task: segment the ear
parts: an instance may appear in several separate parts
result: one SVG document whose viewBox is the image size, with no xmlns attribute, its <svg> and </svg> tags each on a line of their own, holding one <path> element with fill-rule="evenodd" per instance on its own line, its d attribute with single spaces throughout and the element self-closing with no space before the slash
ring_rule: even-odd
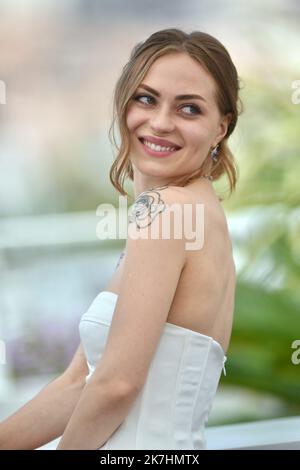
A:
<svg viewBox="0 0 300 470">
<path fill-rule="evenodd" d="M 232 118 L 232 113 L 227 113 L 226 115 L 222 116 L 221 117 L 219 122 L 218 133 L 216 137 L 216 142 L 214 146 L 215 147 L 224 137 L 227 133 L 228 127 Z"/>
</svg>

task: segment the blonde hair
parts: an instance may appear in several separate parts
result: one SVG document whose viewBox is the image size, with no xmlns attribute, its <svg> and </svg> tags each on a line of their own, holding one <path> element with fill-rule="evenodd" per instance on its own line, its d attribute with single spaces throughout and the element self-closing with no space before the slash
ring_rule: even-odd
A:
<svg viewBox="0 0 300 470">
<path fill-rule="evenodd" d="M 238 115 L 242 112 L 242 103 L 238 95 L 240 89 L 239 80 L 236 69 L 225 47 L 215 38 L 207 33 L 196 31 L 189 34 L 177 29 L 173 28 L 161 30 L 152 34 L 148 39 L 137 44 L 132 50 L 129 61 L 124 67 L 114 89 L 113 104 L 113 118 L 109 132 L 110 142 L 114 144 L 118 151 L 117 155 L 111 167 L 109 175 L 111 182 L 118 192 L 125 196 L 129 194 L 122 187 L 127 176 L 133 181 L 133 169 L 129 158 L 130 146 L 130 137 L 126 122 L 127 111 L 130 101 L 139 85 L 155 60 L 162 56 L 170 53 L 183 52 L 199 62 L 213 78 L 217 86 L 216 102 L 221 115 L 231 114 L 231 119 L 226 134 L 219 144 L 219 151 L 217 161 L 211 162 L 210 154 L 200 167 L 190 174 L 173 179 L 170 185 L 184 186 L 189 182 L 198 178 L 205 173 L 205 166 L 212 163 L 210 174 L 213 180 L 217 180 L 225 173 L 228 178 L 230 186 L 230 194 L 235 189 L 237 178 L 237 170 L 233 155 L 228 146 L 227 141 L 236 126 Z M 115 139 L 114 129 L 116 121 L 120 132 L 121 145 L 119 149 Z M 238 102 L 241 106 L 238 110 Z"/>
</svg>

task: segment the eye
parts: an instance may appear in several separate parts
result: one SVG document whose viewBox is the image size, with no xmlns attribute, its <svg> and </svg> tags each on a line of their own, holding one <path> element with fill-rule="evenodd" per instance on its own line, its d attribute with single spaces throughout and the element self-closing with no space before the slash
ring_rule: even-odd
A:
<svg viewBox="0 0 300 470">
<path fill-rule="evenodd" d="M 198 106 L 190 104 L 189 104 L 182 106 L 181 109 L 188 108 L 189 108 L 194 111 L 187 113 L 186 114 L 192 115 L 196 115 L 201 113 L 201 112 Z"/>
<path fill-rule="evenodd" d="M 133 99 L 136 101 L 140 102 L 140 103 L 148 105 L 147 100 L 153 100 L 154 102 L 154 98 L 151 96 L 143 94 L 138 94 L 140 95 L 135 95 Z M 141 100 L 143 97 L 144 101 Z"/>
<path fill-rule="evenodd" d="M 138 94 L 133 97 L 134 100 L 143 104 L 147 105 L 155 103 L 155 98 L 149 95 L 145 94 Z M 184 112 L 184 114 L 192 116 L 195 115 L 201 114 L 201 111 L 199 107 L 193 104 L 185 104 L 179 109 L 189 108 L 193 111 L 191 112 Z"/>
</svg>

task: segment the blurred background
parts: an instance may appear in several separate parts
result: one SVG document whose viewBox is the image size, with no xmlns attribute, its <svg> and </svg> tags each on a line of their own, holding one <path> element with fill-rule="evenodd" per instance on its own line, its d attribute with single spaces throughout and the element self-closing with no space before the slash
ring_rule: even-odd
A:
<svg viewBox="0 0 300 470">
<path fill-rule="evenodd" d="M 300 23 L 300 3 L 295 0 L 233 1 L 209 0 L 124 0 L 0 0 L 0 336 L 0 420 L 12 413 L 67 367 L 79 341 L 78 320 L 100 290 L 104 289 L 115 268 L 125 240 L 99 240 L 96 235 L 98 205 L 105 202 L 118 206 L 118 195 L 109 181 L 109 170 L 115 155 L 107 134 L 111 122 L 113 88 L 134 45 L 159 29 L 177 27 L 186 31 L 201 30 L 216 36 L 228 49 L 242 81 L 241 96 L 245 110 L 229 143 L 240 169 L 237 190 L 229 199 L 226 195 L 227 179 L 216 182 L 216 188 L 225 198 L 224 205 L 232 238 L 238 277 L 234 325 L 226 369 L 211 414 L 209 425 L 252 421 L 300 414 L 300 355 L 293 356 L 293 342 L 300 339 L 300 219 L 299 200 L 300 151 L 299 134 L 300 105 L 293 97 L 296 81 L 300 79 L 299 31 Z M 126 188 L 133 194 L 129 183 Z"/>
</svg>

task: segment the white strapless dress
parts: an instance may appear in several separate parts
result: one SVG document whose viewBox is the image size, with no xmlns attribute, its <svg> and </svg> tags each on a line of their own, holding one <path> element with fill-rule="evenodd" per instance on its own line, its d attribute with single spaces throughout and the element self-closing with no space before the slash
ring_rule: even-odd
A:
<svg viewBox="0 0 300 470">
<path fill-rule="evenodd" d="M 151 363 L 145 383 L 133 404 L 128 415 L 122 423 L 99 450 L 124 449 L 142 449 L 195 450 L 206 449 L 205 427 L 223 368 L 225 374 L 225 363 L 227 359 L 220 344 L 211 337 L 171 323 L 166 322 L 158 346 Z M 104 349 L 116 303 L 119 295 L 108 291 L 103 291 L 98 294 L 80 320 L 79 329 L 81 340 L 84 348 L 89 369 L 88 379 L 94 371 Z"/>
</svg>

